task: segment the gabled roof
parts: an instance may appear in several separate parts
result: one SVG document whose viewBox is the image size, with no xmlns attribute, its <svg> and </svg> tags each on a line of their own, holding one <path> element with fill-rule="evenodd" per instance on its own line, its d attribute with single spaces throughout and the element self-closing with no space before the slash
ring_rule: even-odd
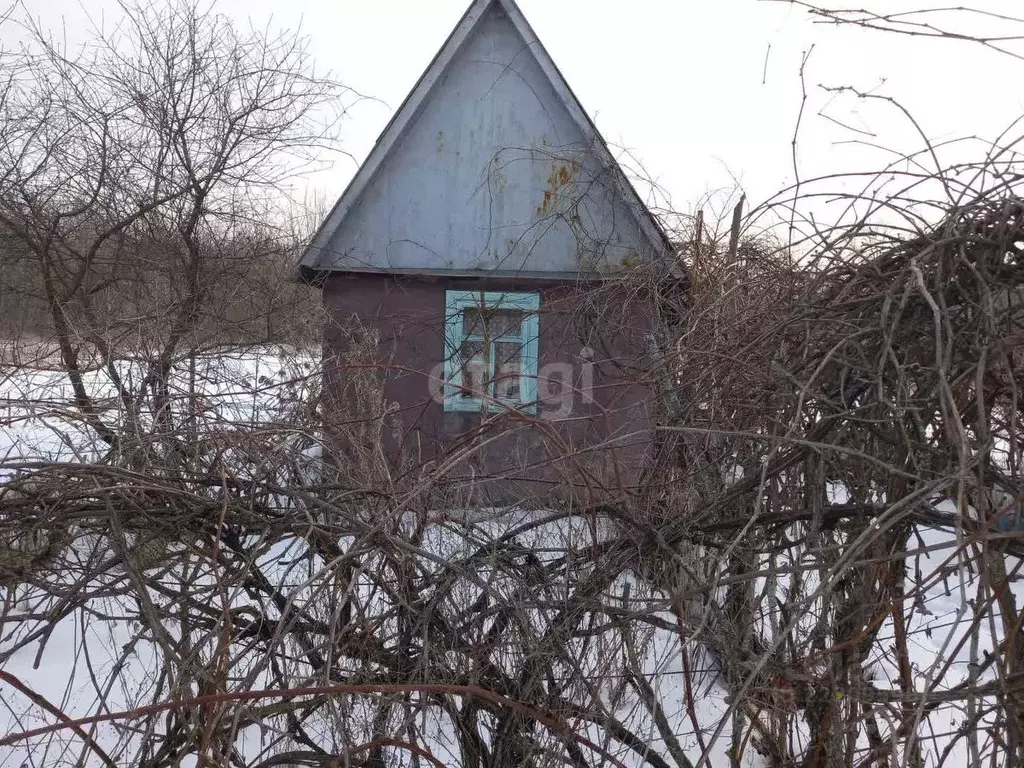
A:
<svg viewBox="0 0 1024 768">
<path fill-rule="evenodd" d="M 583 137 L 589 151 L 604 169 L 612 171 L 617 192 L 652 253 L 662 255 L 672 250 L 667 237 L 619 166 L 601 135 L 544 47 L 540 42 L 514 0 L 476 0 L 467 11 L 408 96 L 384 129 L 370 153 L 311 241 L 300 261 L 301 272 L 307 278 L 329 271 L 437 272 L 454 274 L 457 269 L 425 270 L 392 267 L 372 262 L 356 265 L 346 262 L 331 251 L 330 242 L 405 136 L 409 133 L 439 83 L 443 82 L 464 48 L 489 14 L 497 9 L 504 13 L 521 40 L 523 50 L 532 56 L 562 106 Z"/>
</svg>

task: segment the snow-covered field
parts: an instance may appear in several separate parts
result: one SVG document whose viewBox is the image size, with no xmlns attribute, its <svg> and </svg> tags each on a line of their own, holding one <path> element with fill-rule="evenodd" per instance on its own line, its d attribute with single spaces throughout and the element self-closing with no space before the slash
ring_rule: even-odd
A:
<svg viewBox="0 0 1024 768">
<path fill-rule="evenodd" d="M 179 402 L 187 402 L 199 412 L 205 427 L 258 425 L 285 420 L 306 393 L 307 378 L 319 371 L 319 356 L 308 352 L 276 349 L 257 349 L 198 358 L 194 367 L 189 360 L 180 360 L 174 367 L 169 396 Z M 101 459 L 106 449 L 71 405 L 74 395 L 69 380 L 51 358 L 50 365 L 17 368 L 0 366 L 0 478 L 11 471 L 11 465 L 26 461 L 93 461 Z M 101 417 L 116 424 L 123 423 L 125 409 L 112 374 L 101 368 L 87 371 L 83 376 L 86 392 L 100 408 Z M 144 362 L 123 360 L 112 367 L 126 392 L 137 393 L 148 372 Z"/>
</svg>

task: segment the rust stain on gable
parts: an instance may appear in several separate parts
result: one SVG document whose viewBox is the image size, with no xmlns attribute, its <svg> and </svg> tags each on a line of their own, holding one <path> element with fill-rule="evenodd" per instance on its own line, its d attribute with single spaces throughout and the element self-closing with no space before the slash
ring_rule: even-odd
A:
<svg viewBox="0 0 1024 768">
<path fill-rule="evenodd" d="M 496 155 L 493 162 L 494 167 L 491 175 L 495 189 L 502 190 L 507 186 L 507 179 L 499 156 Z"/>
<path fill-rule="evenodd" d="M 562 190 L 573 182 L 577 167 L 575 162 L 562 163 L 556 162 L 548 179 L 542 202 L 538 210 L 538 215 L 543 216 L 552 211 Z"/>
</svg>

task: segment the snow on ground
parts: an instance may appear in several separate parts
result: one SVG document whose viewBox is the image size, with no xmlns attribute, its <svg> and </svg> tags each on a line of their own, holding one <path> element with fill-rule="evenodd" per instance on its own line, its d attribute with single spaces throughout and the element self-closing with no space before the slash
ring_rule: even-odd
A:
<svg viewBox="0 0 1024 768">
<path fill-rule="evenodd" d="M 158 672 L 157 657 L 147 639 L 140 641 L 139 627 L 119 617 L 135 612 L 113 596 L 90 607 L 108 617 L 102 620 L 89 614 L 70 616 L 52 623 L 46 633 L 5 660 L 1 668 L 17 676 L 32 689 L 74 717 L 95 714 L 102 709 L 119 710 L 137 700 L 139 687 L 151 684 Z M 283 420 L 303 396 L 305 378 L 319 370 L 319 356 L 301 352 L 265 349 L 199 358 L 193 367 L 187 359 L 174 366 L 170 396 L 199 402 L 206 428 L 250 426 Z M 0 481 L 11 478 L 26 463 L 43 461 L 92 463 L 101 461 L 109 448 L 84 425 L 78 414 L 68 406 L 73 394 L 67 376 L 51 367 L 0 368 Z M 53 718 L 27 702 L 23 695 L 0 684 L 0 728 L 4 734 L 46 724 Z M 0 750 L 0 766 L 46 766 L 78 763 L 82 744 L 73 738 L 52 742 L 65 748 L 59 755 L 52 747 L 43 754 L 32 753 L 24 746 Z M 0 588 L 16 605 L 7 618 L 5 634 L 0 637 L 0 654 L 6 653 L 40 625 L 33 618 L 41 608 L 9 586 Z M 121 425 L 125 414 L 110 372 L 100 369 L 87 371 L 83 379 L 88 394 L 102 406 L 104 420 Z M 122 359 L 112 366 L 127 390 L 135 391 L 146 374 L 144 363 Z M 100 724 L 94 733 L 99 744 L 113 748 L 119 737 L 117 724 Z M 91 554 L 83 544 L 78 555 L 84 559 Z M 105 705 L 95 691 L 99 680 Z"/>
<path fill-rule="evenodd" d="M 319 356 L 308 352 L 274 349 L 256 349 L 243 352 L 221 353 L 198 358 L 194 368 L 187 359 L 176 362 L 170 384 L 170 397 L 194 403 L 208 429 L 219 425 L 246 426 L 281 420 L 304 397 L 305 379 L 319 370 Z M 92 434 L 76 411 L 67 406 L 74 396 L 68 378 L 57 369 L 42 367 L 0 368 L 0 479 L 11 472 L 9 465 L 17 461 L 99 461 L 107 447 Z M 84 383 L 87 393 L 102 408 L 103 418 L 119 425 L 125 416 L 112 376 L 102 368 L 85 372 Z M 129 392 L 136 392 L 147 374 L 146 363 L 136 360 L 118 360 L 112 367 Z"/>
<path fill-rule="evenodd" d="M 674 737 L 693 764 L 703 756 L 701 744 L 709 745 L 708 766 L 728 766 L 729 734 L 711 744 L 711 735 L 727 712 L 726 692 L 714 659 L 700 643 L 690 643 L 688 649 L 694 681 L 693 698 L 700 732 L 697 736 L 686 706 L 686 685 L 679 633 L 658 628 L 639 633 L 637 652 L 647 682 L 653 689 Z M 515 538 L 522 548 L 535 554 L 540 562 L 549 562 L 575 551 L 583 551 L 612 532 L 611 528 L 590 520 L 522 510 L 505 510 L 499 516 L 488 510 L 480 510 L 474 527 L 475 536 L 466 537 L 461 515 L 458 535 L 451 535 L 441 523 L 428 530 L 424 546 L 452 563 L 477 548 L 525 528 L 529 529 Z M 582 669 L 594 664 L 594 675 L 610 690 L 618 689 L 615 696 L 602 696 L 609 715 L 631 730 L 660 755 L 669 760 L 670 751 L 654 721 L 632 688 L 601 674 L 596 665 L 605 660 L 581 649 L 577 658 Z M 629 768 L 647 764 L 640 754 L 609 738 L 607 729 L 591 723 L 582 732 Z M 667 595 L 644 588 L 635 574 L 622 574 L 608 587 L 606 600 L 614 603 L 628 583 L 637 602 L 668 603 Z M 430 745 L 445 765 L 459 764 L 458 748 L 439 730 Z M 748 748 L 740 764 L 745 768 L 760 768 L 766 764 L 753 748 Z M 671 626 L 677 621 L 674 614 L 666 610 L 654 615 Z M 559 585 L 549 585 L 552 604 L 559 605 Z M 539 618 L 537 628 L 543 628 L 555 612 L 554 607 L 549 614 Z M 481 568 L 476 573 L 486 579 L 488 570 Z M 500 585 L 489 582 L 491 589 L 501 593 Z"/>
<path fill-rule="evenodd" d="M 924 587 L 914 599 L 907 626 L 908 649 L 915 688 L 919 690 L 949 690 L 971 679 L 973 662 L 979 665 L 1005 637 L 998 605 L 985 610 L 981 631 L 974 632 L 975 606 L 985 603 L 984 577 L 975 570 L 978 560 L 968 561 L 958 554 L 957 532 L 918 526 L 908 548 L 915 552 L 908 560 L 908 575 L 919 574 Z M 975 722 L 960 702 L 940 706 L 927 715 L 928 725 L 922 735 L 921 747 L 935 765 L 943 755 L 947 766 L 968 765 L 968 732 L 981 734 L 980 754 L 992 753 L 983 729 L 992 723 L 992 717 L 982 717 Z M 881 628 L 873 659 L 877 687 L 899 690 L 899 673 L 890 651 L 895 641 L 893 622 L 889 617 Z M 1020 574 L 1021 561 L 1008 555 L 1005 560 L 1017 606 L 1024 604 L 1024 579 Z M 996 680 L 995 664 L 976 672 L 972 684 L 982 684 Z M 939 505 L 940 511 L 955 512 L 951 501 Z M 914 578 L 908 578 L 908 590 L 913 588 Z"/>
</svg>

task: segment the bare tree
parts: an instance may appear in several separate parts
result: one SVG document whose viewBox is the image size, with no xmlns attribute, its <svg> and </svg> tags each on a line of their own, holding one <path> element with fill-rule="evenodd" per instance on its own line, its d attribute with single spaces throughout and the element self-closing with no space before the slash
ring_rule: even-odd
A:
<svg viewBox="0 0 1024 768">
<path fill-rule="evenodd" d="M 173 425 L 173 416 L 163 405 L 171 367 L 184 351 L 201 348 L 209 324 L 202 316 L 215 300 L 223 305 L 244 297 L 211 293 L 224 287 L 226 270 L 243 271 L 241 258 L 229 258 L 244 242 L 267 249 L 266 235 L 257 224 L 273 202 L 280 204 L 279 185 L 314 162 L 313 151 L 331 144 L 331 117 L 341 91 L 332 81 L 316 76 L 299 36 L 238 33 L 226 20 L 187 3 L 130 7 L 114 34 L 99 35 L 74 58 L 51 42 L 42 29 L 30 28 L 35 46 L 13 60 L 3 99 L 4 131 L 0 153 L 0 221 L 11 244 L 30 260 L 64 371 L 75 394 L 75 405 L 96 435 L 116 449 L 125 436 L 104 418 L 84 385 L 82 371 L 93 364 L 104 366 L 125 410 L 120 416 L 136 431 L 142 405 L 151 403 L 160 420 Z M 139 346 L 145 349 L 148 366 L 137 391 L 117 372 L 115 362 L 126 354 L 137 358 Z M 111 322 L 108 301 L 133 296 L 138 313 L 123 312 Z"/>
</svg>

